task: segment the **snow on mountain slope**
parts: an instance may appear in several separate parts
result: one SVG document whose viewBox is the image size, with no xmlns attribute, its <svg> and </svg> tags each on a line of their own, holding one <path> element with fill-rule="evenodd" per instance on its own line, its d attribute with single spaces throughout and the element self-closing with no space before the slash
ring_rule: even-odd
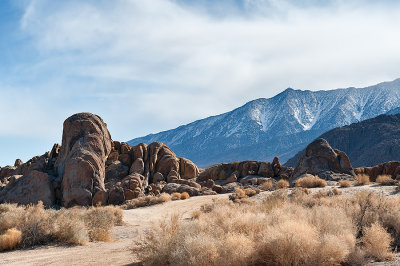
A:
<svg viewBox="0 0 400 266">
<path fill-rule="evenodd" d="M 305 91 L 289 89 L 269 99 L 262 98 L 251 101 L 233 111 L 207 118 L 170 130 L 131 140 L 129 144 L 134 145 L 142 142 L 149 143 L 160 140 L 170 146 L 178 155 L 191 159 L 201 167 L 205 167 L 217 162 L 224 162 L 244 160 L 270 160 L 275 156 L 279 156 L 283 162 L 295 154 L 316 137 L 330 129 L 360 121 L 386 113 L 400 106 L 400 79 L 390 82 L 385 82 L 377 85 L 364 88 L 352 88 L 323 91 Z"/>
</svg>

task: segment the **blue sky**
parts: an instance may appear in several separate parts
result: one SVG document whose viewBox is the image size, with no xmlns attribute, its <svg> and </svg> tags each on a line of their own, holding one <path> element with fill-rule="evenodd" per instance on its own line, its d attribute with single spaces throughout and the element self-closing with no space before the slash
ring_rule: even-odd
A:
<svg viewBox="0 0 400 266">
<path fill-rule="evenodd" d="M 0 165 L 12 164 L 16 158 L 27 159 L 51 149 L 53 143 L 61 142 L 62 122 L 73 113 L 86 111 L 100 115 L 107 123 L 113 139 L 124 141 L 140 136 L 172 128 L 198 119 L 228 111 L 256 98 L 273 96 L 288 87 L 315 90 L 354 86 L 361 87 L 400 77 L 400 36 L 398 32 L 400 6 L 398 1 L 322 0 L 202 0 L 196 1 L 174 0 L 86 0 L 55 1 L 51 0 L 1 0 L 0 8 Z"/>
</svg>

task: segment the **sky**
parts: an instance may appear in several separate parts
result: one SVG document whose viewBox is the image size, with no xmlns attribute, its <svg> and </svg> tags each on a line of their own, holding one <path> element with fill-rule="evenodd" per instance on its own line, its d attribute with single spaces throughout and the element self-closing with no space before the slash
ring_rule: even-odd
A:
<svg viewBox="0 0 400 266">
<path fill-rule="evenodd" d="M 321 90 L 350 87 L 362 87 L 400 78 L 400 1 L 323 0 L 92 0 L 0 0 L 0 166 L 11 164 L 19 157 L 24 161 L 50 150 L 54 143 L 61 143 L 63 121 L 73 113 L 88 112 L 100 115 L 106 123 L 113 139 L 122 141 L 173 128 L 199 119 L 229 111 L 257 98 L 269 98 L 288 88 L 307 90 Z"/>
</svg>

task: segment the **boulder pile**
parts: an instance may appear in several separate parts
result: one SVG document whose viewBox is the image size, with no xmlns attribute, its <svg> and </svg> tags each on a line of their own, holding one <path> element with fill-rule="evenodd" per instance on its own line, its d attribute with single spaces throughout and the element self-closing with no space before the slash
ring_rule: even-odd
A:
<svg viewBox="0 0 400 266">
<path fill-rule="evenodd" d="M 294 171 L 292 177 L 291 182 L 296 182 L 294 181 L 306 174 L 316 175 L 323 179 L 328 180 L 351 179 L 355 178 L 355 174 L 347 154 L 337 149 L 333 149 L 325 139 L 320 138 L 315 140 L 307 146 L 305 155 L 300 158 Z"/>
<path fill-rule="evenodd" d="M 68 207 L 76 205 L 87 206 L 92 205 L 120 204 L 127 200 L 135 198 L 145 194 L 158 194 L 165 191 L 172 193 L 176 191 L 182 192 L 186 191 L 191 195 L 199 195 L 202 187 L 194 181 L 200 172 L 195 164 L 186 158 L 177 157 L 168 146 L 159 142 L 155 142 L 148 145 L 142 143 L 136 146 L 131 146 L 125 143 L 112 140 L 106 124 L 99 116 L 88 113 L 79 113 L 68 118 L 64 123 L 62 145 L 55 144 L 51 151 L 41 156 L 36 156 L 24 164 L 19 158 L 13 166 L 0 167 L 0 202 L 12 202 L 21 204 L 36 203 L 41 200 L 46 206 L 58 205 Z M 170 187 L 168 183 L 174 183 Z"/>
</svg>

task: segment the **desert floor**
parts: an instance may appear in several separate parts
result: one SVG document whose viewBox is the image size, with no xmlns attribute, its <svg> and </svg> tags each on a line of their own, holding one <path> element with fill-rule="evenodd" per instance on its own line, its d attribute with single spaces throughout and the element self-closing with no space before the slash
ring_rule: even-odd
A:
<svg viewBox="0 0 400 266">
<path fill-rule="evenodd" d="M 102 265 L 140 265 L 138 258 L 131 250 L 135 244 L 134 241 L 140 233 L 144 232 L 171 214 L 176 213 L 181 214 L 181 220 L 190 219 L 193 211 L 199 209 L 203 204 L 211 203 L 213 199 L 218 198 L 223 199 L 228 198 L 228 194 L 222 194 L 222 195 L 194 197 L 187 200 L 173 201 L 153 206 L 124 211 L 124 219 L 125 225 L 114 227 L 113 234 L 115 241 L 111 242 L 96 242 L 81 246 L 59 246 L 49 245 L 36 247 L 28 249 L 0 253 L 0 265 Z M 351 195 L 359 191 L 368 190 L 372 190 L 390 197 L 395 197 L 400 196 L 396 191 L 394 186 L 385 186 L 369 185 L 359 187 L 341 188 L 345 195 Z M 400 265 L 400 255 L 395 261 L 380 263 L 372 263 L 369 265 Z M 271 192 L 263 192 L 252 198 L 256 200 L 261 198 Z M 329 189 L 330 187 L 324 188 L 315 188 L 311 190 L 314 192 L 321 189 Z"/>
</svg>

